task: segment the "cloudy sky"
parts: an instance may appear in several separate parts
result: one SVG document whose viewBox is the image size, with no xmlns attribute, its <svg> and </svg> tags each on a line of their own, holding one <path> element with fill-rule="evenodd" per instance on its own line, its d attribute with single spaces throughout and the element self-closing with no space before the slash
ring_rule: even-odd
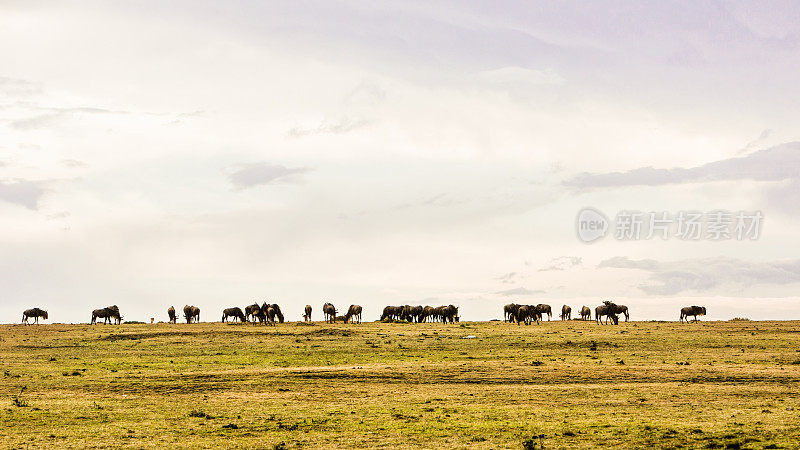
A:
<svg viewBox="0 0 800 450">
<path fill-rule="evenodd" d="M 457 304 L 465 320 L 500 318 L 503 303 L 595 305 L 608 298 L 629 306 L 635 319 L 676 319 L 680 305 L 706 304 L 711 320 L 740 316 L 762 319 L 800 318 L 800 88 L 800 6 L 795 2 L 512 2 L 377 2 L 292 0 L 265 2 L 0 2 L 0 293 L 0 322 L 16 322 L 27 306 L 48 308 L 53 322 L 87 322 L 91 309 L 117 303 L 128 320 L 163 319 L 168 306 L 199 305 L 205 320 L 216 320 L 222 307 L 270 300 L 281 304 L 290 320 L 299 319 L 304 305 L 361 303 L 371 321 L 386 304 Z M 760 211 L 764 218 L 757 240 L 614 239 L 613 233 L 588 245 L 577 238 L 575 218 L 583 207 L 593 207 L 613 220 L 619 211 Z"/>
</svg>

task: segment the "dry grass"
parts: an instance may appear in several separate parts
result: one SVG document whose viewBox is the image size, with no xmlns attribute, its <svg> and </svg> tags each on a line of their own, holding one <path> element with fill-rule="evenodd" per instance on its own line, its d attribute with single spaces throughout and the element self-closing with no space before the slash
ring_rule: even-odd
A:
<svg viewBox="0 0 800 450">
<path fill-rule="evenodd" d="M 623 323 L 615 327 L 573 321 L 525 327 L 501 323 L 423 324 L 299 325 L 291 322 L 273 327 L 215 324 L 91 326 L 79 325 L 0 326 L 0 443 L 4 447 L 249 447 L 417 447 L 522 448 L 524 443 L 547 448 L 613 446 L 628 447 L 792 448 L 800 441 L 800 322 Z"/>
</svg>

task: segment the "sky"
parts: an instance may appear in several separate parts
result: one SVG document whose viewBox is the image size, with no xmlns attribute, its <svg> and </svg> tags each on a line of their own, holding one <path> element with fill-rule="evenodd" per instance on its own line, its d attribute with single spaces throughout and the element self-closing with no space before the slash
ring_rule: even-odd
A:
<svg viewBox="0 0 800 450">
<path fill-rule="evenodd" d="M 26 307 L 47 308 L 51 322 L 88 322 L 92 309 L 118 304 L 126 320 L 165 320 L 168 306 L 199 305 L 202 320 L 218 320 L 223 308 L 267 301 L 280 304 L 289 320 L 301 320 L 303 306 L 311 303 L 317 320 L 326 300 L 343 309 L 361 303 L 365 320 L 375 320 L 385 305 L 457 305 L 463 321 L 501 318 L 505 303 L 595 306 L 608 299 L 628 306 L 634 320 L 677 320 L 680 306 L 706 305 L 709 319 L 800 319 L 800 89 L 800 5 L 793 1 L 753 2 L 731 1 L 637 2 L 295 1 L 0 2 L 0 322 L 16 323 Z M 665 238 L 616 239 L 626 211 L 665 214 L 674 219 L 683 211 L 761 214 L 757 239 L 679 239 L 675 220 Z M 610 223 L 607 235 L 588 244 L 578 237 L 576 219 L 585 207 L 600 212 Z"/>
</svg>

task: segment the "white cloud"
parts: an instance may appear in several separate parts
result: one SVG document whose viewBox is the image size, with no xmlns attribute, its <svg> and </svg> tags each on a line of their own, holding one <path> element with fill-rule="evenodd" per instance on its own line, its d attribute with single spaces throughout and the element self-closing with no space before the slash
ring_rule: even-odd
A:
<svg viewBox="0 0 800 450">
<path fill-rule="evenodd" d="M 261 185 L 281 183 L 289 183 L 297 180 L 296 175 L 303 174 L 309 170 L 301 167 L 295 168 L 288 168 L 282 165 L 266 163 L 253 163 L 251 164 L 241 164 L 234 168 L 228 176 L 229 180 L 235 189 L 241 190 Z"/>
</svg>

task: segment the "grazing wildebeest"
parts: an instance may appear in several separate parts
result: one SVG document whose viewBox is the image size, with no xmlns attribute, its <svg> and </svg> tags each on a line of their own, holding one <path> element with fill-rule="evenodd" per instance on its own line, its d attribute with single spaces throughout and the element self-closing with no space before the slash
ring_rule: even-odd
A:
<svg viewBox="0 0 800 450">
<path fill-rule="evenodd" d="M 590 320 L 591 318 L 591 310 L 588 306 L 583 306 L 580 312 L 581 316 L 581 320 Z"/>
<path fill-rule="evenodd" d="M 550 305 L 544 304 L 539 304 L 535 306 L 537 310 L 542 316 L 542 318 L 545 313 L 548 317 L 548 321 L 550 321 L 552 316 L 552 311 Z"/>
<path fill-rule="evenodd" d="M 411 306 L 407 305 L 405 305 L 401 307 L 401 309 L 399 319 L 400 320 L 404 320 L 410 322 L 414 321 L 413 320 L 411 310 Z"/>
<path fill-rule="evenodd" d="M 246 319 L 242 310 L 238 307 L 230 307 L 232 308 L 227 308 L 223 310 L 222 320 L 220 321 L 224 322 L 228 321 L 228 317 L 233 317 L 232 321 L 236 321 L 237 319 L 241 322 L 245 322 Z"/>
<path fill-rule="evenodd" d="M 629 319 L 629 316 L 628 307 L 624 305 L 618 305 L 613 303 L 609 301 L 608 303 L 612 305 L 614 305 L 613 312 L 616 315 L 621 314 L 625 316 L 625 319 L 626 323 Z"/>
<path fill-rule="evenodd" d="M 112 305 L 112 306 L 100 309 L 94 310 L 92 314 L 91 324 L 95 324 L 98 317 L 104 319 L 104 324 L 107 323 L 112 324 L 110 323 L 121 324 L 121 315 L 119 309 L 116 305 Z"/>
<path fill-rule="evenodd" d="M 434 308 L 434 312 L 433 317 L 434 317 L 434 321 L 439 321 L 444 322 L 444 317 L 445 309 L 448 307 L 444 306 L 439 306 Z"/>
<path fill-rule="evenodd" d="M 531 324 L 532 320 L 535 320 L 538 324 L 541 318 L 541 314 L 538 310 L 536 306 L 532 305 L 518 305 L 517 312 L 515 318 L 517 324 L 524 323 L 527 325 Z"/>
<path fill-rule="evenodd" d="M 603 302 L 606 309 L 605 314 L 607 318 L 606 320 L 606 324 L 608 323 L 608 319 L 611 319 L 614 325 L 618 325 L 619 319 L 616 312 L 620 310 L 620 306 L 615 304 L 609 300 Z"/>
<path fill-rule="evenodd" d="M 422 321 L 425 322 L 430 318 L 431 321 L 433 321 L 435 317 L 435 308 L 430 306 L 425 306 L 423 309 L 423 314 Z"/>
<path fill-rule="evenodd" d="M 278 317 L 277 318 L 278 323 L 284 323 L 284 316 L 278 304 L 272 304 L 270 305 L 274 312 L 274 317 Z"/>
<path fill-rule="evenodd" d="M 303 316 L 305 321 L 308 322 L 312 321 L 311 320 L 312 309 L 311 305 L 306 305 L 305 308 L 305 312 Z"/>
<path fill-rule="evenodd" d="M 504 306 L 504 322 L 512 322 L 516 321 L 517 311 L 521 305 L 519 305 L 512 303 Z"/>
<path fill-rule="evenodd" d="M 34 318 L 36 322 L 33 322 L 37 324 L 40 317 L 44 319 L 48 319 L 48 312 L 36 307 L 35 308 L 29 309 L 24 311 L 22 319 L 22 323 L 27 324 L 29 318 Z"/>
<path fill-rule="evenodd" d="M 173 305 L 168 310 L 169 323 L 175 324 L 177 319 L 176 311 Z"/>
<path fill-rule="evenodd" d="M 185 305 L 184 310 L 184 316 L 188 324 L 193 322 L 197 323 L 200 319 L 200 310 L 198 307 L 194 306 Z"/>
<path fill-rule="evenodd" d="M 706 315 L 706 308 L 699 306 L 688 306 L 690 307 L 685 307 L 681 309 L 680 314 L 680 322 L 686 320 L 687 324 L 689 321 L 688 316 L 694 316 L 694 322 L 698 321 L 697 315 Z"/>
<path fill-rule="evenodd" d="M 254 322 L 256 321 L 261 310 L 261 307 L 256 303 L 246 306 L 244 311 L 245 313 L 245 319 Z"/>
<path fill-rule="evenodd" d="M 562 308 L 561 319 L 564 320 L 571 320 L 571 307 L 563 304 Z"/>
<path fill-rule="evenodd" d="M 358 305 L 350 305 L 347 312 L 344 317 L 344 322 L 347 323 L 353 318 L 356 320 L 356 323 L 361 323 L 362 306 Z"/>
<path fill-rule="evenodd" d="M 441 315 L 443 323 L 454 323 L 459 322 L 460 318 L 458 315 L 458 308 L 453 305 L 448 305 L 443 308 Z"/>
<path fill-rule="evenodd" d="M 421 320 L 424 310 L 423 306 L 422 306 L 416 305 L 418 306 L 414 306 L 410 307 L 410 315 L 411 321 L 419 323 Z"/>
<path fill-rule="evenodd" d="M 402 307 L 396 306 L 386 306 L 383 311 L 380 320 L 384 320 L 388 319 L 395 320 L 399 319 L 402 312 Z"/>
<path fill-rule="evenodd" d="M 337 311 L 332 303 L 326 302 L 323 306 L 323 312 L 327 323 L 335 323 Z"/>
</svg>

